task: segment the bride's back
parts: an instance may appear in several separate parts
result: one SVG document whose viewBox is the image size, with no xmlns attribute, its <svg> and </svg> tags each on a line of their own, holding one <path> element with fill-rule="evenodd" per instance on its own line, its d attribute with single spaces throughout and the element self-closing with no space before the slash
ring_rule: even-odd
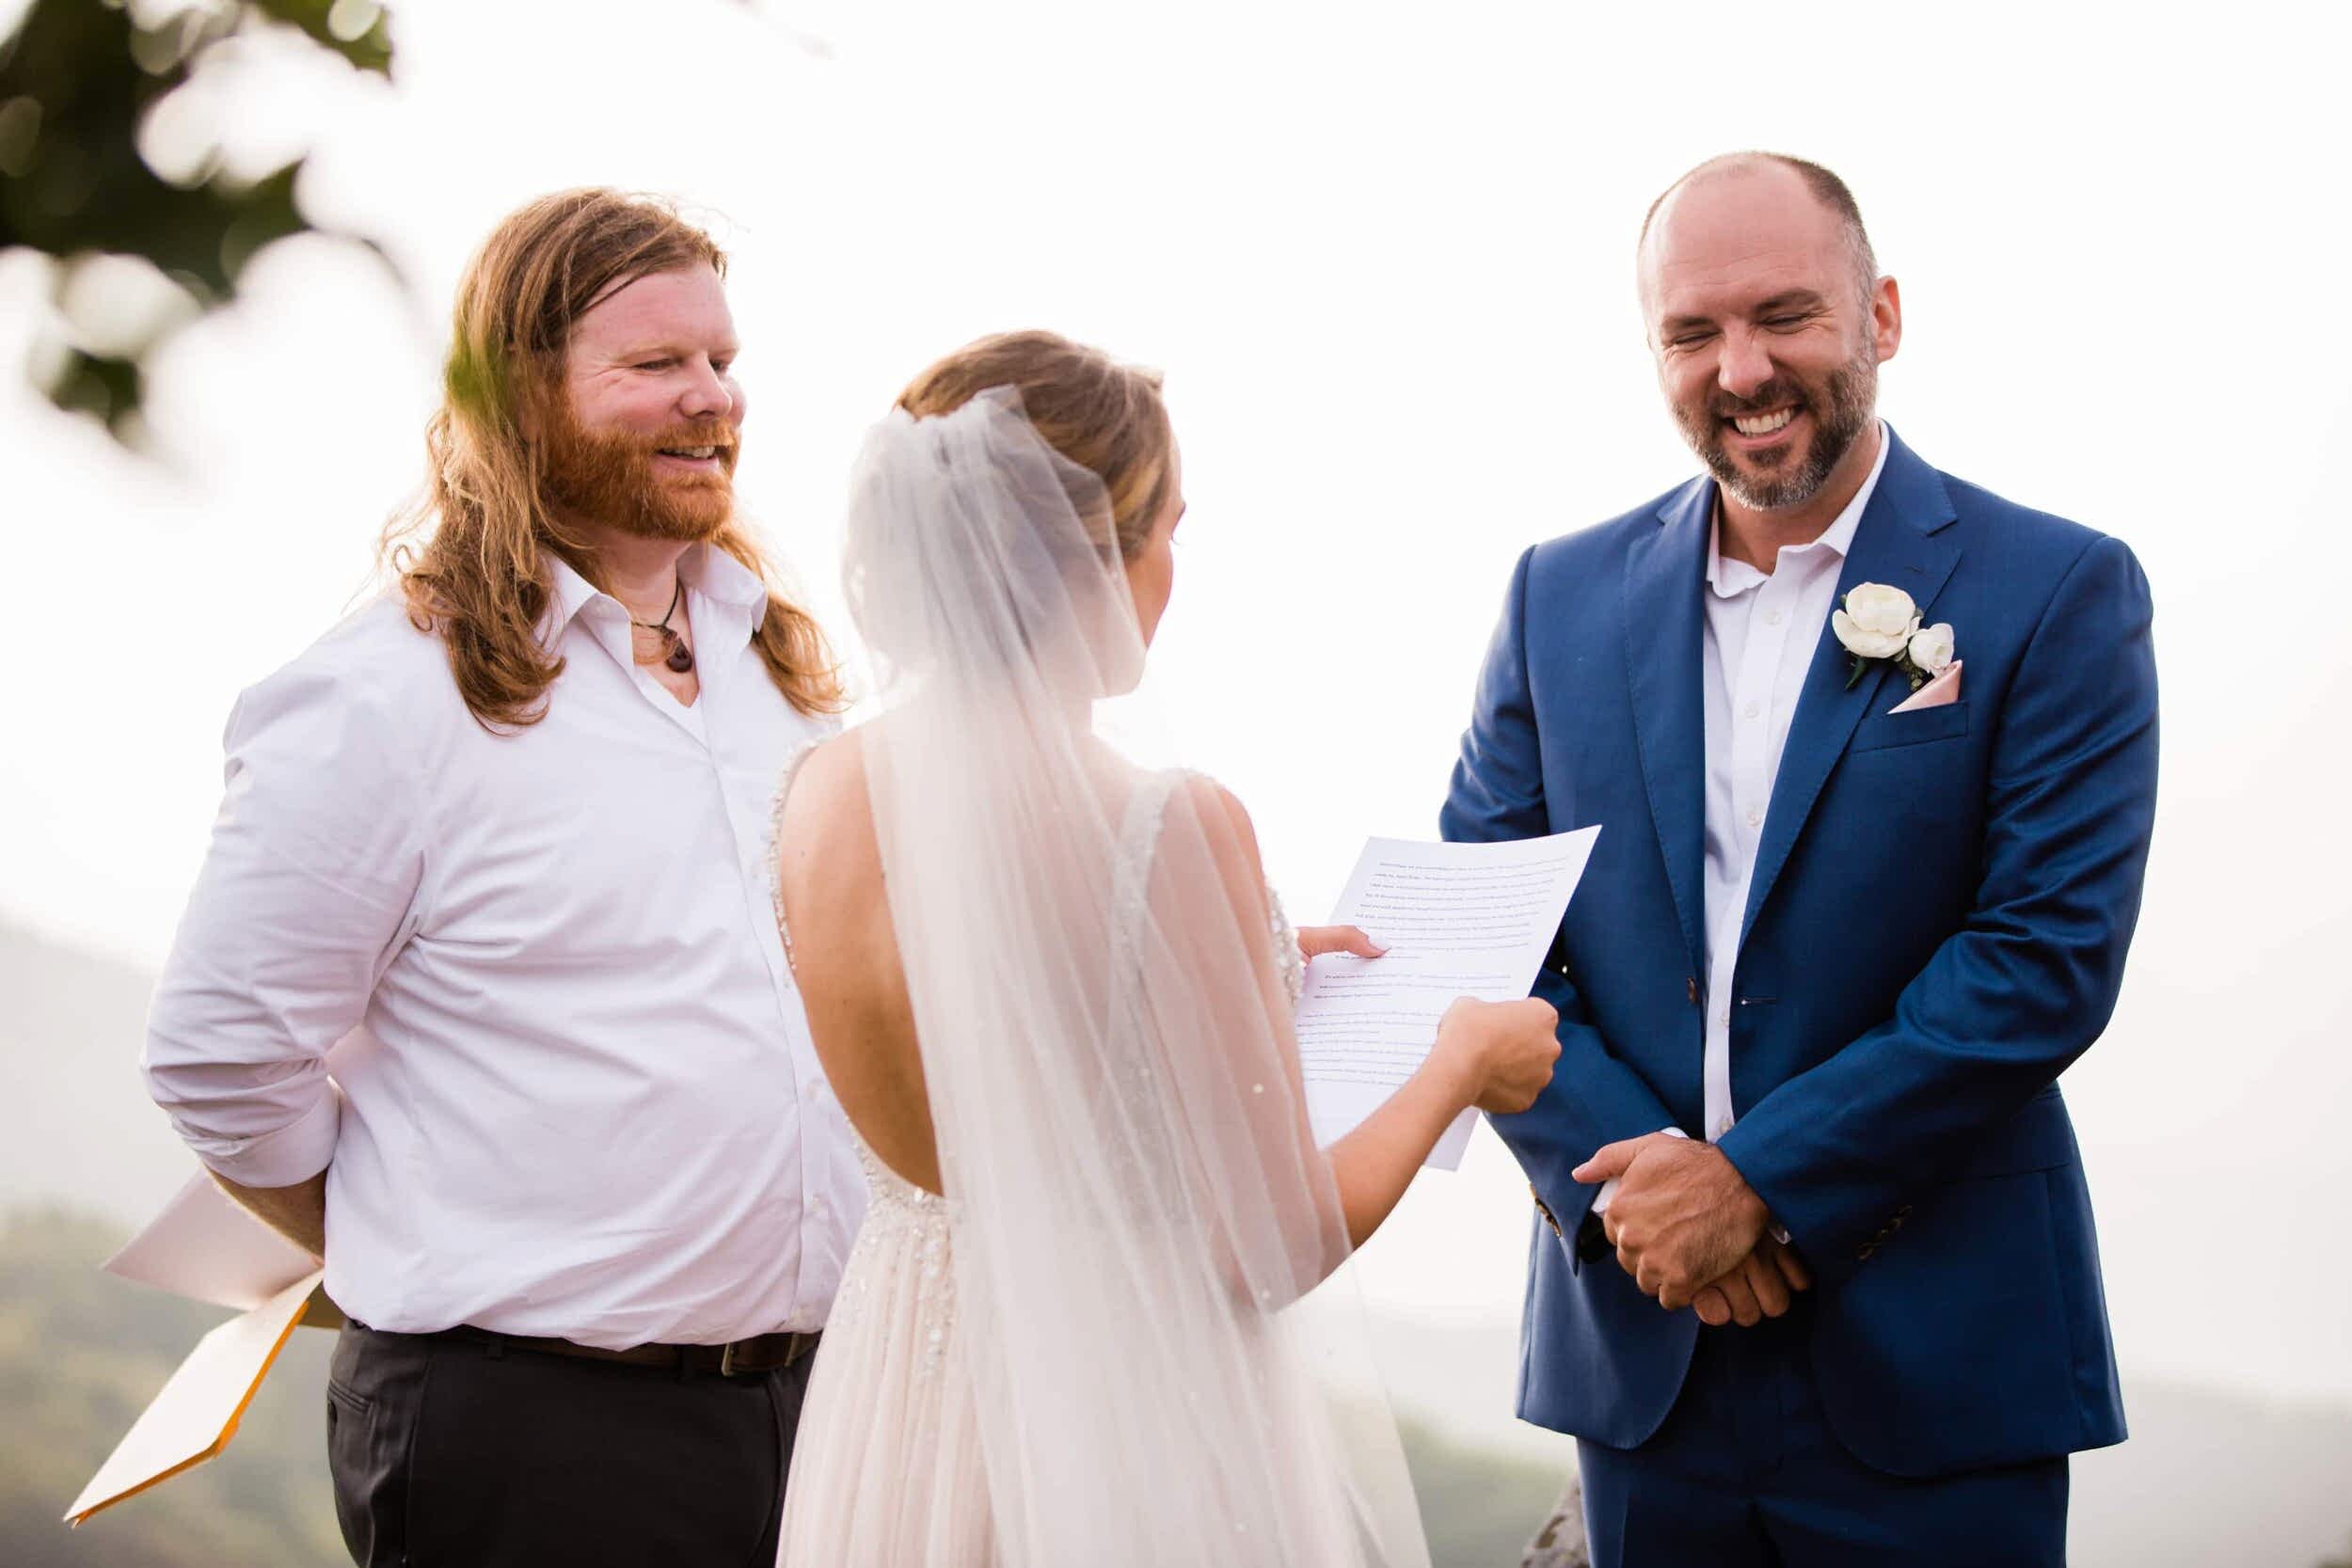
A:
<svg viewBox="0 0 2352 1568">
<path fill-rule="evenodd" d="M 853 731 L 813 751 L 798 768 L 778 815 L 778 889 L 787 942 L 817 1052 L 833 1091 L 857 1132 L 876 1157 L 909 1181 L 934 1193 L 942 1191 L 936 1145 L 903 964 L 898 950 L 867 790 L 862 733 Z"/>
<path fill-rule="evenodd" d="M 1155 379 L 1046 334 L 1014 334 L 971 345 L 924 372 L 869 437 L 851 480 L 843 583 L 874 672 L 878 717 L 807 755 L 780 807 L 777 894 L 818 1056 L 879 1180 L 809 1395 L 818 1467 L 796 1466 L 786 1535 L 812 1560 L 853 1562 L 1362 1562 L 1375 1536 L 1382 1561 L 1426 1564 L 1392 1438 L 1380 1484 L 1362 1485 L 1277 1311 L 1320 1280 L 1347 1247 L 1347 1213 L 1305 1112 L 1277 927 L 1246 814 L 1204 777 L 1136 768 L 1097 737 L 1096 704 L 1133 693 L 1173 578 L 1172 535 L 1184 508 L 1178 460 Z M 1404 1499 L 1395 1529 L 1361 1508 L 1375 1495 Z M 1430 1135 L 1460 1107 L 1449 1098 L 1422 1117 Z M 885 1172 L 954 1201 L 916 1199 Z"/>
<path fill-rule="evenodd" d="M 869 792 L 864 730 L 853 730 L 813 750 L 797 768 L 778 814 L 778 892 L 788 949 L 819 1062 L 848 1118 L 873 1155 L 905 1180 L 933 1194 L 945 1191 L 903 953 L 894 925 Z M 1089 745 L 1086 768 L 1108 820 L 1117 821 L 1144 775 L 1104 746 Z"/>
</svg>

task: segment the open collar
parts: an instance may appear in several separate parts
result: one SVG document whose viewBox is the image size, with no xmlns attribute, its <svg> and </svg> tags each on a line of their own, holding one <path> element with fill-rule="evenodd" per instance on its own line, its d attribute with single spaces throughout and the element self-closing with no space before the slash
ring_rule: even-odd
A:
<svg viewBox="0 0 2352 1568">
<path fill-rule="evenodd" d="M 1893 443 L 1893 434 L 1883 422 L 1878 420 L 1879 451 L 1864 482 L 1828 528 L 1811 543 L 1783 550 L 1782 554 L 1795 554 L 1820 547 L 1833 552 L 1841 562 L 1850 556 L 1864 515 L 1884 470 Z M 1710 487 L 1706 582 L 1717 598 L 1733 598 L 1766 579 L 1767 574 L 1742 562 L 1725 559 L 1721 552 L 1721 504 L 1719 492 Z"/>
<path fill-rule="evenodd" d="M 678 573 L 688 590 L 734 613 L 726 618 L 742 623 L 745 637 L 757 628 L 769 595 L 763 579 L 726 551 L 707 543 L 690 546 L 679 559 Z M 613 605 L 627 620 L 626 610 L 589 581 L 567 561 L 548 550 L 550 608 L 541 630 L 543 644 L 551 654 L 559 647 L 572 621 L 591 603 L 602 599 Z"/>
</svg>

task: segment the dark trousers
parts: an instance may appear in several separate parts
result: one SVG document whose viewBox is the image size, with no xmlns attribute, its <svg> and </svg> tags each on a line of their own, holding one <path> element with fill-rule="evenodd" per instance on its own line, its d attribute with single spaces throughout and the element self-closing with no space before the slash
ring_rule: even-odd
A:
<svg viewBox="0 0 2352 1568">
<path fill-rule="evenodd" d="M 792 1439 L 814 1355 L 778 1371 L 730 1377 L 567 1358 L 462 1338 L 399 1335 L 351 1324 L 342 1330 L 330 1365 L 327 1440 L 339 1520 L 347 1547 L 360 1568 L 588 1568 L 597 1564 L 693 1568 L 772 1568 Z"/>
<path fill-rule="evenodd" d="M 1854 1458 L 1827 1428 L 1805 1349 L 1810 1315 L 1802 1304 L 1787 1317 L 1756 1327 L 1705 1328 L 1683 1388 L 1661 1431 L 1639 1449 L 1624 1451 L 1580 1440 L 1579 1454 L 1594 1568 L 2061 1568 L 2070 1473 L 2064 1458 L 1930 1480 L 1909 1480 L 1870 1469 Z"/>
</svg>

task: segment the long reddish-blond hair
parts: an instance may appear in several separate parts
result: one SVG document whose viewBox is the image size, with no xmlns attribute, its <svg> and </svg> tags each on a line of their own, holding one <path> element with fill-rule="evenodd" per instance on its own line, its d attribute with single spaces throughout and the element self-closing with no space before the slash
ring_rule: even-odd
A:
<svg viewBox="0 0 2352 1568">
<path fill-rule="evenodd" d="M 453 674 L 469 708 L 486 728 L 516 728 L 537 722 L 564 661 L 541 641 L 552 599 L 549 555 L 564 558 L 593 581 L 598 578 L 589 543 L 564 528 L 548 504 L 539 451 L 525 436 L 524 409 L 561 405 L 564 352 L 579 318 L 612 288 L 651 274 L 701 263 L 724 274 L 725 257 L 710 237 L 660 199 L 598 188 L 580 188 L 542 197 L 503 220 L 472 260 L 458 290 L 442 403 L 426 428 L 430 474 L 424 494 L 387 526 L 381 555 L 400 583 L 412 621 L 444 638 Z M 796 709 L 808 714 L 838 712 L 845 703 L 837 667 L 815 619 L 782 596 L 775 571 L 739 523 L 731 521 L 710 541 L 769 584 L 768 603 L 754 641 L 774 684 Z"/>
</svg>

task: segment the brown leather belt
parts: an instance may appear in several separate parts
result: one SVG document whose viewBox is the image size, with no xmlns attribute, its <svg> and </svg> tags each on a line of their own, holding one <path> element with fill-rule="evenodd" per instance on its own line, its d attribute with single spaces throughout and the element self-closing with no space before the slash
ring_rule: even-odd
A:
<svg viewBox="0 0 2352 1568">
<path fill-rule="evenodd" d="M 458 1338 L 493 1347 L 594 1361 L 695 1371 L 724 1376 L 754 1375 L 788 1368 L 817 1349 L 820 1333 L 778 1332 L 716 1345 L 647 1343 L 617 1350 L 583 1345 L 564 1338 L 515 1336 L 461 1324 L 434 1337 Z"/>
</svg>

